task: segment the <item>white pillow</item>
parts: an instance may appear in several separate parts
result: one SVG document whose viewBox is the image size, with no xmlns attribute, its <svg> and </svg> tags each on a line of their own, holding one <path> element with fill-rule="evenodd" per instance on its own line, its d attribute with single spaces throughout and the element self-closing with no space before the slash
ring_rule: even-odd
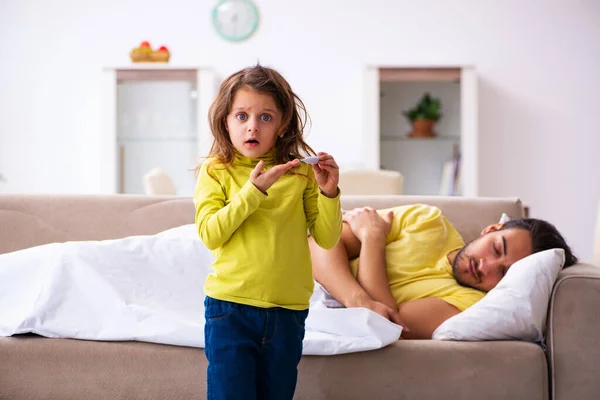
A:
<svg viewBox="0 0 600 400">
<path fill-rule="evenodd" d="M 513 264 L 499 284 L 477 303 L 466 310 L 442 323 L 433 334 L 433 339 L 440 340 L 455 340 L 472 341 L 495 340 L 519 340 L 537 342 L 542 342 L 544 338 L 548 304 L 554 283 L 565 261 L 564 249 L 551 249 L 530 255 Z"/>
</svg>

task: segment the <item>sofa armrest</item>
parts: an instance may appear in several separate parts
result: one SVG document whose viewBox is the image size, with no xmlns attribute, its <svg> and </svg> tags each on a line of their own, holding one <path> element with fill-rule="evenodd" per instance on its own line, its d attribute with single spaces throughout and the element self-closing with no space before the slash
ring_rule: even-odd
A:
<svg viewBox="0 0 600 400">
<path fill-rule="evenodd" d="M 597 369 L 600 364 L 600 267 L 588 264 L 579 263 L 573 266 L 561 271 L 555 284 L 550 302 L 547 331 L 548 359 L 552 398 L 556 400 L 571 399 L 587 399 L 596 398 L 600 392 L 600 382 Z"/>
</svg>

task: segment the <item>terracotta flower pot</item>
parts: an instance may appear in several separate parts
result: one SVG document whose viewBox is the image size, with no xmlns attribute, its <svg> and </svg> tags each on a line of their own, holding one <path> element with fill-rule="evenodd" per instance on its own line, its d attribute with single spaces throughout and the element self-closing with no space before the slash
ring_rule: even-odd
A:
<svg viewBox="0 0 600 400">
<path fill-rule="evenodd" d="M 408 136 L 413 138 L 420 137 L 434 137 L 437 135 L 433 128 L 436 121 L 432 120 L 418 119 L 413 121 L 413 129 Z"/>
</svg>

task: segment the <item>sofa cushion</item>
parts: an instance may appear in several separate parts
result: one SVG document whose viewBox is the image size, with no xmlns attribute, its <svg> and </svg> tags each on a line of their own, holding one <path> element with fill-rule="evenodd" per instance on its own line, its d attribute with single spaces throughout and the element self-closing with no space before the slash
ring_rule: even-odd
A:
<svg viewBox="0 0 600 400">
<path fill-rule="evenodd" d="M 486 399 L 490 400 L 511 399 L 548 400 L 547 366 L 544 354 L 539 346 L 523 342 L 456 342 L 401 340 L 381 350 L 334 356 L 303 356 L 299 366 L 299 376 L 295 400 L 324 399 L 336 400 L 371 399 L 438 399 L 455 400 Z M 0 397 L 14 400 L 37 399 L 125 399 L 129 400 L 204 399 L 206 395 L 206 360 L 202 349 L 134 342 L 104 342 L 30 337 L 26 338 L 0 338 Z"/>
</svg>

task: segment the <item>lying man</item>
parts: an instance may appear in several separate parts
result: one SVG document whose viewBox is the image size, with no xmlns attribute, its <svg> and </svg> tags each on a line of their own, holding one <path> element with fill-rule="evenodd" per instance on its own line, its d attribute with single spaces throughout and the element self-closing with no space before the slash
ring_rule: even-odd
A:
<svg viewBox="0 0 600 400">
<path fill-rule="evenodd" d="M 533 253 L 553 248 L 562 248 L 565 252 L 565 268 L 578 262 L 564 239 L 554 226 L 545 221 L 536 219 L 519 219 L 486 227 L 478 238 L 465 245 L 461 236 L 436 207 L 424 205 L 410 205 L 384 210 L 361 208 L 345 213 L 341 239 L 333 249 L 325 250 L 310 241 L 314 277 L 328 292 L 346 307 L 366 307 L 407 328 L 403 330 L 402 337 L 409 339 L 431 339 L 433 332 L 444 321 L 473 305 L 498 284 L 512 264 Z"/>
</svg>

